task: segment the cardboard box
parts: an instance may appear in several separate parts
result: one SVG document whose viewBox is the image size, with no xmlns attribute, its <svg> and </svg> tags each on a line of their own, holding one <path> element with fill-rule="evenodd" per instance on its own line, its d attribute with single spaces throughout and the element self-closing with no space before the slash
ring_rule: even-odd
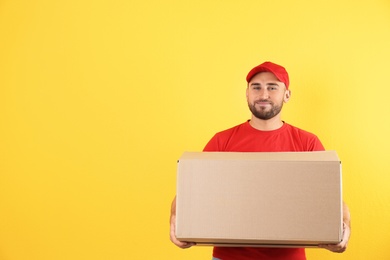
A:
<svg viewBox="0 0 390 260">
<path fill-rule="evenodd" d="M 179 240 L 184 241 L 195 242 L 199 245 L 237 246 L 297 247 L 315 247 L 319 244 L 332 244 L 339 243 L 342 238 L 342 188 L 341 163 L 335 151 L 320 151 L 316 152 L 282 152 L 260 153 L 216 152 L 185 152 L 178 161 L 176 209 L 176 235 Z"/>
</svg>

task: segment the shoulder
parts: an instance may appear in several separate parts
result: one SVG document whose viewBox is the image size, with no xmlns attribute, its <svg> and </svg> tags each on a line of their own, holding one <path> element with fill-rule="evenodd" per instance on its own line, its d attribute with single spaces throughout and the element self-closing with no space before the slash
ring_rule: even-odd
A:
<svg viewBox="0 0 390 260">
<path fill-rule="evenodd" d="M 221 151 L 225 150 L 227 146 L 231 141 L 236 139 L 244 133 L 248 131 L 248 127 L 249 123 L 245 122 L 227 129 L 216 133 L 207 144 L 204 149 L 204 151 Z"/>
<path fill-rule="evenodd" d="M 289 131 L 291 133 L 297 134 L 303 137 L 312 138 L 316 138 L 318 137 L 314 134 L 310 132 L 297 127 L 289 124 L 287 123 L 285 123 L 287 131 Z"/>
<path fill-rule="evenodd" d="M 286 129 L 291 137 L 296 141 L 301 143 L 303 145 L 302 149 L 310 151 L 324 150 L 324 148 L 319 138 L 315 134 L 297 127 L 285 123 L 286 125 Z"/>
</svg>

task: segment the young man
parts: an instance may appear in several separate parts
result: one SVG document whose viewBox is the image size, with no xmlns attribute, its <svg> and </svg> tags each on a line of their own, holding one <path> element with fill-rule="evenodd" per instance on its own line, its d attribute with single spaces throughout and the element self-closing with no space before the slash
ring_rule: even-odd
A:
<svg viewBox="0 0 390 260">
<path fill-rule="evenodd" d="M 318 151 L 325 150 L 319 139 L 315 135 L 288 124 L 281 120 L 281 111 L 284 103 L 288 102 L 291 96 L 291 90 L 289 90 L 289 77 L 287 72 L 284 67 L 270 62 L 265 62 L 251 69 L 246 78 L 247 84 L 246 94 L 248 106 L 252 114 L 251 119 L 241 124 L 216 134 L 205 146 L 204 151 L 245 152 L 272 152 L 295 151 Z M 258 248 L 236 247 L 214 247 L 213 254 L 213 260 L 220 260 L 302 260 L 306 259 L 304 248 Z M 344 230 L 343 240 L 338 245 L 322 245 L 320 246 L 334 252 L 345 252 L 350 234 L 350 216 L 348 207 L 344 204 L 343 208 Z M 178 241 L 175 236 L 176 204 L 176 199 L 172 201 L 171 214 L 171 241 L 176 245 L 182 248 L 189 248 L 195 244 Z"/>
</svg>

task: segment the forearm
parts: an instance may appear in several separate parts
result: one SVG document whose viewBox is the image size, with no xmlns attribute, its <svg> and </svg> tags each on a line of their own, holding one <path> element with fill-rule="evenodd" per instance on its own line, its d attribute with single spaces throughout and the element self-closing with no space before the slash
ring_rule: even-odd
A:
<svg viewBox="0 0 390 260">
<path fill-rule="evenodd" d="M 176 196 L 175 196 L 171 204 L 171 216 L 172 216 L 176 215 Z"/>
<path fill-rule="evenodd" d="M 351 225 L 351 218 L 349 209 L 345 202 L 343 202 L 343 221 L 350 229 Z"/>
</svg>

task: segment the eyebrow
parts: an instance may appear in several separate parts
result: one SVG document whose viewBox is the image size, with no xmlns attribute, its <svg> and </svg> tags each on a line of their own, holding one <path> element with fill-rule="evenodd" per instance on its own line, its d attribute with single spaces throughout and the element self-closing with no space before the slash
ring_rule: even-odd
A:
<svg viewBox="0 0 390 260">
<path fill-rule="evenodd" d="M 279 84 L 278 84 L 274 82 L 270 82 L 265 84 L 267 86 L 278 86 L 279 88 Z M 250 84 L 251 86 L 256 85 L 257 86 L 262 84 L 255 82 Z"/>
</svg>

